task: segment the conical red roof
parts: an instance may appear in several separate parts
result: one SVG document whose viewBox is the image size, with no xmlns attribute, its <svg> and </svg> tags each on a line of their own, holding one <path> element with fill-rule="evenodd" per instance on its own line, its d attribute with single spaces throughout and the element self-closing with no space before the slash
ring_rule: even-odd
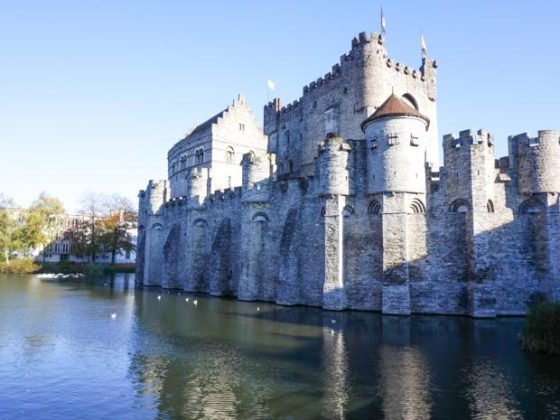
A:
<svg viewBox="0 0 560 420">
<path fill-rule="evenodd" d="M 392 116 L 410 116 L 424 119 L 429 126 L 429 119 L 425 116 L 409 105 L 403 100 L 397 97 L 393 92 L 384 103 L 370 116 L 360 125 L 363 131 L 364 126 L 373 121 L 382 118 Z"/>
</svg>

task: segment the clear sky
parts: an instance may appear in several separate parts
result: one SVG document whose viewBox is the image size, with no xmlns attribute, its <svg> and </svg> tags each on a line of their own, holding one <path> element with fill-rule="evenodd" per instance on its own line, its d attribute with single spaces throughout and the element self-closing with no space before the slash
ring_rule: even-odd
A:
<svg viewBox="0 0 560 420">
<path fill-rule="evenodd" d="M 136 201 L 137 192 L 152 178 L 165 178 L 167 149 L 191 128 L 227 106 L 240 92 L 245 94 L 260 122 L 267 97 L 266 79 L 277 82 L 276 94 L 286 103 L 300 97 L 303 86 L 326 73 L 350 47 L 351 38 L 362 31 L 379 31 L 379 1 L 246 0 L 228 1 L 55 0 L 0 0 L 0 191 L 26 206 L 43 190 L 62 199 L 69 210 L 76 208 L 81 195 L 87 191 L 120 193 Z M 439 63 L 438 97 L 440 135 L 468 128 L 485 128 L 496 136 L 498 155 L 507 154 L 507 135 L 525 132 L 535 136 L 538 129 L 560 129 L 560 1 L 514 1 L 392 0 L 383 5 L 388 28 L 387 46 L 390 57 L 417 69 L 420 64 L 419 31 L 423 31 L 430 55 Z"/>
</svg>

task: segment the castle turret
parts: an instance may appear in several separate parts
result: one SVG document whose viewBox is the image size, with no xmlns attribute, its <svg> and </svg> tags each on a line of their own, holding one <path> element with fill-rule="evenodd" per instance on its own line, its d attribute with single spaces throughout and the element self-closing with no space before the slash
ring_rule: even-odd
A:
<svg viewBox="0 0 560 420">
<path fill-rule="evenodd" d="M 493 317 L 496 313 L 495 305 L 496 303 L 494 279 L 489 274 L 494 270 L 489 245 L 489 232 L 494 221 L 489 213 L 494 213 L 494 181 L 496 176 L 493 137 L 483 129 L 475 133 L 468 129 L 460 132 L 459 137 L 448 135 L 444 136 L 444 154 L 446 187 L 449 212 L 454 221 L 464 223 L 467 248 L 466 252 L 468 265 L 468 306 L 469 314 L 475 317 Z"/>
<path fill-rule="evenodd" d="M 139 192 L 138 230 L 136 260 L 136 266 L 137 282 L 144 284 L 154 284 L 160 279 L 154 267 L 158 267 L 153 261 L 154 257 L 157 253 L 157 248 L 161 245 L 158 238 L 162 225 L 159 219 L 162 218 L 160 211 L 163 205 L 167 201 L 168 189 L 167 181 L 156 181 L 150 180 L 146 189 Z"/>
<path fill-rule="evenodd" d="M 319 145 L 319 155 L 317 159 L 317 165 L 319 184 L 319 194 L 322 198 L 323 210 L 324 260 L 325 258 L 323 293 L 323 307 L 327 309 L 344 309 L 346 305 L 346 293 L 344 281 L 344 245 L 343 241 L 344 235 L 344 217 L 343 213 L 350 190 L 349 185 L 349 175 L 348 164 L 350 147 L 341 137 L 329 136 Z"/>
<path fill-rule="evenodd" d="M 443 141 L 447 198 L 451 207 L 462 205 L 477 211 L 488 212 L 488 209 L 493 207 L 494 194 L 493 189 L 495 177 L 494 141 L 492 135 L 483 130 L 476 132 L 465 130 L 460 132 L 457 138 L 449 134 L 444 136 Z"/>
<path fill-rule="evenodd" d="M 188 170 L 187 181 L 187 204 L 190 208 L 200 206 L 208 194 L 208 185 L 209 181 L 208 170 L 207 168 L 192 168 Z"/>
<path fill-rule="evenodd" d="M 140 206 L 144 211 L 145 214 L 152 215 L 156 214 L 160 208 L 167 200 L 168 196 L 167 181 L 162 180 L 158 181 L 150 180 L 147 187 L 145 191 L 141 191 L 140 196 Z"/>
<path fill-rule="evenodd" d="M 536 138 L 530 138 L 526 133 L 515 136 L 509 137 L 510 161 L 510 165 L 517 173 L 519 191 L 523 194 L 548 193 L 560 193 L 560 132 L 552 130 L 540 130 Z"/>
<path fill-rule="evenodd" d="M 362 123 L 362 128 L 365 132 L 369 150 L 367 167 L 368 171 L 367 192 L 371 194 L 389 192 L 425 193 L 426 189 L 425 174 L 426 152 L 426 133 L 429 126 L 429 120 L 394 94 L 392 94 L 371 116 Z"/>
<path fill-rule="evenodd" d="M 351 148 L 342 138 L 334 136 L 328 136 L 319 146 L 317 162 L 317 167 L 319 178 L 319 191 L 321 195 L 349 195 L 349 180 L 348 161 Z"/>
<path fill-rule="evenodd" d="M 417 228 L 426 224 L 423 215 L 421 220 L 414 220 L 414 227 L 409 228 L 409 218 L 411 213 L 421 213 L 425 212 L 426 174 L 426 136 L 430 120 L 392 93 L 387 100 L 368 118 L 362 124 L 368 148 L 367 167 L 367 193 L 372 195 L 372 203 L 379 203 L 382 223 L 383 258 L 382 313 L 407 315 L 411 313 L 410 294 L 410 262 L 417 257 L 411 248 L 411 243 L 418 249 L 425 249 L 426 239 L 425 228 Z"/>
<path fill-rule="evenodd" d="M 268 299 L 273 299 L 271 275 L 268 269 L 268 262 L 263 258 L 270 244 L 270 218 L 269 213 L 270 187 L 274 169 L 275 155 L 262 153 L 256 154 L 251 152 L 244 155 L 242 162 L 242 199 L 241 218 L 242 222 L 241 233 L 243 240 L 239 250 L 239 254 L 242 261 L 237 291 L 239 299 L 245 300 Z"/>
<path fill-rule="evenodd" d="M 509 155 L 512 178 L 517 179 L 517 186 L 523 202 L 519 208 L 519 213 L 530 212 L 541 213 L 536 226 L 535 241 L 538 245 L 537 250 L 537 262 L 541 272 L 548 281 L 546 293 L 553 299 L 560 299 L 560 236 L 560 132 L 553 130 L 541 130 L 535 138 L 529 137 L 526 133 L 515 136 L 509 138 Z M 539 204 L 530 209 L 525 203 Z"/>
<path fill-rule="evenodd" d="M 254 201 L 267 201 L 270 193 L 270 184 L 274 170 L 275 158 L 274 154 L 269 154 L 261 153 L 257 154 L 251 152 L 244 154 L 242 161 L 242 182 L 243 202 Z"/>
</svg>

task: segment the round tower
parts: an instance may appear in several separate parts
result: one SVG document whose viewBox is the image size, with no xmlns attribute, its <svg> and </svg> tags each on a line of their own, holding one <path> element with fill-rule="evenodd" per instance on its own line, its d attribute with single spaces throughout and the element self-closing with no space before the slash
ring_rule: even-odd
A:
<svg viewBox="0 0 560 420">
<path fill-rule="evenodd" d="M 560 132 L 552 130 L 540 130 L 536 138 L 529 138 L 526 133 L 510 138 L 510 147 L 517 156 L 517 168 L 520 192 L 523 194 L 544 193 L 556 193 L 560 192 L 560 171 L 559 167 L 560 159 Z"/>
<path fill-rule="evenodd" d="M 425 173 L 427 132 L 430 120 L 392 93 L 389 98 L 368 118 L 362 124 L 362 129 L 365 133 L 368 151 L 367 166 L 368 179 L 367 186 L 367 193 L 372 194 L 386 192 L 399 192 L 426 193 Z"/>
<path fill-rule="evenodd" d="M 267 201 L 269 194 L 269 189 L 271 170 L 274 160 L 272 155 L 262 153 L 256 154 L 254 152 L 250 152 L 243 155 L 242 164 L 242 177 L 243 201 Z"/>
<path fill-rule="evenodd" d="M 187 198 L 189 206 L 197 206 L 203 202 L 207 195 L 208 189 L 208 172 L 207 168 L 190 168 L 187 177 Z"/>
<path fill-rule="evenodd" d="M 334 136 L 328 136 L 319 146 L 318 158 L 319 186 L 321 195 L 349 195 L 348 163 L 350 147 L 342 138 Z"/>
</svg>

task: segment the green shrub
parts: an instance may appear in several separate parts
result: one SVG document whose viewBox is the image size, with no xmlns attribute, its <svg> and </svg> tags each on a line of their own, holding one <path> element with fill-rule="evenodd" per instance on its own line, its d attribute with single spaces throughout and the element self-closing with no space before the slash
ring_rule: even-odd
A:
<svg viewBox="0 0 560 420">
<path fill-rule="evenodd" d="M 553 303 L 538 303 L 531 306 L 527 315 L 525 331 L 520 337 L 523 348 L 529 351 L 560 355 L 560 301 Z"/>
<path fill-rule="evenodd" d="M 0 263 L 0 272 L 10 274 L 25 274 L 39 272 L 40 266 L 33 261 L 35 260 L 28 258 L 22 258 L 20 259 L 15 259 L 9 262 L 9 264 L 5 262 Z"/>
</svg>

